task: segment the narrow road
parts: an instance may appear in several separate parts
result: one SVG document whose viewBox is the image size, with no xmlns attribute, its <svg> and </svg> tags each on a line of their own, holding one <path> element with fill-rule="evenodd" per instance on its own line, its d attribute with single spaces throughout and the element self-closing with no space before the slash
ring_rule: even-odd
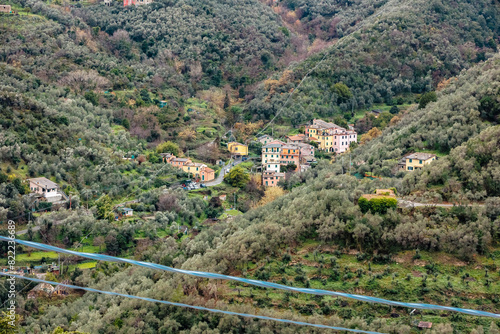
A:
<svg viewBox="0 0 500 334">
<path fill-rule="evenodd" d="M 214 180 L 209 182 L 203 183 L 207 186 L 214 186 L 218 185 L 222 183 L 225 175 L 227 173 L 235 166 L 243 162 L 243 161 L 240 157 L 237 161 L 236 159 L 233 163 L 231 163 L 231 159 L 228 164 L 223 167 L 219 173 L 218 177 Z"/>
<path fill-rule="evenodd" d="M 450 207 L 459 206 L 462 204 L 452 204 L 446 203 L 448 204 L 440 203 L 421 203 L 405 200 L 398 198 L 398 205 L 401 207 L 426 207 L 424 206 L 431 207 Z M 473 206 L 475 205 L 480 206 L 484 206 L 484 204 L 474 203 L 470 203 L 472 204 L 466 204 L 461 206 Z"/>
<path fill-rule="evenodd" d="M 16 235 L 22 235 L 27 233 L 28 231 L 28 229 L 23 229 L 25 230 L 16 231 Z M 32 227 L 32 231 L 35 232 L 39 230 L 40 230 L 40 226 L 38 225 Z M 54 226 L 62 224 L 62 221 L 54 221 L 53 223 L 53 227 Z"/>
</svg>

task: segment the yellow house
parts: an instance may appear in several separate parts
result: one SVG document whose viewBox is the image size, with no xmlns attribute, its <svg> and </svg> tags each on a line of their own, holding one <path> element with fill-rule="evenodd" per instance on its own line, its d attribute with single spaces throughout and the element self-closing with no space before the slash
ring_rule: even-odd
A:
<svg viewBox="0 0 500 334">
<path fill-rule="evenodd" d="M 182 165 L 182 170 L 187 173 L 194 178 L 199 180 L 202 182 L 206 182 L 211 181 L 215 178 L 214 174 L 215 172 L 204 164 L 200 163 L 189 163 L 183 166 Z"/>
<path fill-rule="evenodd" d="M 237 142 L 229 142 L 228 145 L 228 149 L 231 154 L 236 155 L 243 156 L 247 156 L 248 154 L 248 146 Z"/>
<path fill-rule="evenodd" d="M 406 163 L 405 171 L 412 171 L 422 169 L 425 165 L 429 164 L 433 161 L 436 160 L 436 155 L 428 153 L 414 153 L 405 157 Z"/>
<path fill-rule="evenodd" d="M 182 170 L 185 172 L 194 176 L 199 175 L 201 171 L 201 170 L 207 166 L 201 163 L 189 163 L 183 166 L 182 165 Z"/>
</svg>

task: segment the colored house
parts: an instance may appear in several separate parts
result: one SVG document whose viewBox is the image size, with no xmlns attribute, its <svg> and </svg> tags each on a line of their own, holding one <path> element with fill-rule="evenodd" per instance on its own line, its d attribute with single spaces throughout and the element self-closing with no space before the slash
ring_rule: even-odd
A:
<svg viewBox="0 0 500 334">
<path fill-rule="evenodd" d="M 436 160 L 436 156 L 435 154 L 425 153 L 414 153 L 407 156 L 406 157 L 406 168 L 405 166 L 406 171 L 412 171 L 422 169 L 424 166 L 429 164 Z"/>
<path fill-rule="evenodd" d="M 303 156 L 314 156 L 315 149 L 314 146 L 306 143 L 295 143 L 294 145 L 298 147 L 300 151 L 300 155 Z"/>
<path fill-rule="evenodd" d="M 342 153 L 348 150 L 352 142 L 357 142 L 357 133 L 353 130 L 348 130 L 333 123 L 330 123 L 322 120 L 314 119 L 312 125 L 307 125 L 305 129 L 306 136 L 309 138 L 309 141 L 314 141 L 318 143 L 318 149 L 328 152 L 335 153 Z"/>
<path fill-rule="evenodd" d="M 257 138 L 257 139 L 262 145 L 266 145 L 271 142 L 275 140 L 270 136 L 268 135 L 263 135 Z"/>
<path fill-rule="evenodd" d="M 11 5 L 0 5 L 0 13 L 11 13 Z"/>
<path fill-rule="evenodd" d="M 59 189 L 58 185 L 54 182 L 44 177 L 38 178 L 33 178 L 26 180 L 28 181 L 31 192 L 42 195 L 46 200 L 48 202 L 56 202 L 62 199 L 62 194 Z"/>
<path fill-rule="evenodd" d="M 150 0 L 124 0 L 124 7 L 127 6 L 135 5 L 136 6 L 141 5 L 145 5 L 150 4 L 154 1 Z"/>
<path fill-rule="evenodd" d="M 279 181 L 285 178 L 285 174 L 273 171 L 264 171 L 262 177 L 262 181 L 264 186 L 270 187 L 274 187 L 277 186 Z"/>
<path fill-rule="evenodd" d="M 125 216 L 133 216 L 133 209 L 125 207 L 123 208 L 120 209 L 120 210 L 124 217 Z"/>
<path fill-rule="evenodd" d="M 293 143 L 291 144 L 299 143 L 303 143 L 307 141 L 308 141 L 308 137 L 304 134 L 299 134 L 297 135 L 287 136 L 287 143 Z"/>
<path fill-rule="evenodd" d="M 264 170 L 269 171 L 280 172 L 281 158 L 280 153 L 281 147 L 286 144 L 278 140 L 275 140 L 262 147 L 262 165 Z"/>
<path fill-rule="evenodd" d="M 212 169 L 208 167 L 204 167 L 206 168 L 203 168 L 200 174 L 201 178 L 200 177 L 201 182 L 205 182 L 214 180 L 215 178 L 215 171 Z"/>
<path fill-rule="evenodd" d="M 159 154 L 162 158 L 162 161 L 165 163 L 171 164 L 172 160 L 176 158 L 176 156 L 170 153 L 161 153 Z"/>
<path fill-rule="evenodd" d="M 286 144 L 288 145 L 284 145 L 281 147 L 280 156 L 280 163 L 285 166 L 290 164 L 294 164 L 297 168 L 294 170 L 298 170 L 300 166 L 300 151 L 298 147 L 294 145 L 292 145 Z"/>
<path fill-rule="evenodd" d="M 162 100 L 161 102 L 160 100 L 160 108 L 166 107 L 168 105 L 167 101 Z"/>
<path fill-rule="evenodd" d="M 190 164 L 193 162 L 188 158 L 173 158 L 170 164 L 175 167 L 180 168 L 188 164 Z"/>
<path fill-rule="evenodd" d="M 184 165 L 182 168 L 183 171 L 193 176 L 193 178 L 197 179 L 203 182 L 206 181 L 212 181 L 215 177 L 215 172 L 211 168 L 207 167 L 207 165 L 200 163 L 191 163 Z"/>
<path fill-rule="evenodd" d="M 237 142 L 229 142 L 228 145 L 228 149 L 231 154 L 237 156 L 248 156 L 248 146 Z"/>
</svg>

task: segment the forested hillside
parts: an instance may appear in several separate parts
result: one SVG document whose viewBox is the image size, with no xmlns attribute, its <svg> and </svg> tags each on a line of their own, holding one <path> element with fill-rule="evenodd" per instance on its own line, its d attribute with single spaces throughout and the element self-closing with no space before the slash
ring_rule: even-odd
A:
<svg viewBox="0 0 500 334">
<path fill-rule="evenodd" d="M 401 301 L 448 305 L 500 313 L 500 57 L 497 52 L 500 29 L 500 7 L 497 0 L 276 0 L 159 0 L 150 5 L 125 7 L 117 0 L 108 7 L 101 3 L 22 0 L 10 2 L 22 16 L 0 14 L 0 234 L 6 234 L 5 220 L 15 219 L 20 238 L 91 253 L 102 253 L 186 269 L 213 272 L 298 286 L 361 294 Z M 416 334 L 416 319 L 435 323 L 429 333 L 499 334 L 500 322 L 455 313 L 426 310 L 410 315 L 411 309 L 357 302 L 341 298 L 297 294 L 144 269 L 126 265 L 62 256 L 63 275 L 47 274 L 46 278 L 93 288 L 213 308 L 387 333 Z M 331 333 L 327 330 L 217 314 L 78 291 L 64 297 L 26 298 L 34 284 L 17 279 L 19 332 L 59 334 L 61 330 L 97 333 Z M 276 138 L 303 132 L 299 127 L 317 117 L 334 120 L 343 126 L 361 119 L 363 131 L 380 126 L 362 137 L 342 156 L 315 151 L 319 162 L 303 172 L 289 172 L 276 188 L 265 188 L 258 170 L 262 146 L 253 140 L 277 113 L 306 73 L 310 73 L 268 130 Z M 161 154 L 169 154 L 209 165 L 220 182 L 192 191 L 185 186 L 192 175 L 163 161 Z M 440 206 L 366 208 L 357 201 L 377 189 L 389 189 L 409 201 L 457 204 Z M 69 199 L 59 206 L 32 200 L 26 178 L 43 176 L 58 184 Z M 58 254 L 18 246 L 17 265 L 26 268 L 59 261 Z M 437 161 L 413 173 L 397 171 L 398 160 L 413 151 L 437 154 Z M 223 179 L 221 169 L 235 165 L 224 143 L 235 140 L 249 143 L 250 156 Z M 376 116 L 365 113 L 375 105 L 406 107 Z M 8 282 L 1 280 L 0 300 L 8 299 Z M 126 205 L 134 209 L 128 218 L 117 212 Z M 6 243 L 0 243 L 0 254 L 7 254 Z"/>
<path fill-rule="evenodd" d="M 236 89 L 264 78 L 273 69 L 288 46 L 290 38 L 283 32 L 279 21 L 270 9 L 256 1 L 222 1 L 204 0 L 202 1 L 159 1 L 150 6 L 133 8 L 92 6 L 75 10 L 73 14 L 84 19 L 88 25 L 94 29 L 102 30 L 115 39 L 129 38 L 140 45 L 140 56 L 145 59 L 162 59 L 173 64 L 198 87 L 206 89 L 211 86 L 220 86 L 223 81 L 228 82 Z M 126 50 L 119 50 L 127 57 L 132 57 Z"/>
<path fill-rule="evenodd" d="M 260 86 L 255 92 L 255 98 L 249 103 L 248 112 L 257 118 L 268 118 L 274 115 L 284 103 L 288 91 L 295 86 L 308 70 L 319 63 L 318 67 L 303 84 L 281 115 L 294 124 L 300 124 L 314 117 L 331 117 L 341 114 L 349 121 L 353 115 L 350 111 L 362 108 L 368 108 L 377 103 L 397 104 L 412 103 L 415 95 L 434 90 L 442 80 L 458 74 L 461 70 L 489 57 L 497 50 L 496 40 L 499 30 L 499 7 L 489 0 L 475 1 L 394 1 L 385 2 L 375 10 L 374 14 L 356 24 L 357 30 L 320 54 L 295 66 L 291 71 L 277 75 Z"/>
<path fill-rule="evenodd" d="M 187 269 L 217 272 L 279 282 L 285 284 L 361 293 L 397 300 L 429 302 L 474 308 L 498 313 L 498 275 L 499 201 L 496 189 L 486 191 L 489 198 L 484 206 L 390 210 L 386 212 L 363 212 L 356 203 L 360 195 L 370 193 L 376 188 L 394 187 L 403 194 L 423 185 L 420 178 L 437 171 L 443 171 L 442 164 L 450 165 L 450 178 L 460 178 L 460 170 L 465 169 L 488 178 L 497 177 L 498 153 L 498 127 L 481 120 L 479 111 L 484 95 L 496 91 L 500 63 L 497 57 L 458 76 L 440 94 L 437 102 L 403 116 L 403 120 L 385 130 L 383 134 L 352 152 L 353 161 L 380 159 L 380 147 L 387 144 L 390 137 L 394 146 L 391 151 L 404 152 L 408 142 L 393 140 L 396 134 L 413 138 L 423 131 L 436 138 L 438 132 L 448 132 L 450 157 L 404 178 L 389 178 L 360 181 L 350 175 L 342 175 L 342 162 L 321 165 L 288 181 L 291 192 L 267 205 L 253 210 L 215 228 L 202 231 L 197 237 L 179 244 L 172 239 L 152 241 L 148 249 L 136 255 L 140 259 Z M 312 321 L 391 333 L 410 333 L 408 310 L 326 298 L 312 298 L 226 283 L 220 283 L 176 275 L 156 273 L 101 263 L 98 268 L 75 278 L 78 284 L 200 305 L 250 312 L 265 311 L 266 315 L 305 317 Z M 312 332 L 308 329 L 261 322 L 257 323 L 239 318 L 181 311 L 132 301 L 112 300 L 97 295 L 87 294 L 82 298 L 63 307 L 50 306 L 44 315 L 26 319 L 27 328 L 34 332 L 47 332 L 61 324 L 85 332 L 125 332 L 129 328 L 145 331 L 168 332 L 172 327 L 181 332 L 252 332 L 258 329 L 285 332 Z M 478 319 L 473 323 L 467 316 L 429 311 L 423 313 L 426 319 L 435 323 L 434 333 L 480 333 L 484 328 L 495 334 L 497 324 L 486 319 Z M 456 120 L 438 125 L 438 121 L 427 121 L 450 112 L 450 101 L 462 101 L 456 104 Z M 459 180 L 467 192 L 469 178 Z M 464 129 L 453 129 L 462 117 Z M 397 313 L 399 318 L 388 320 L 386 316 Z M 471 97 L 467 103 L 463 103 L 464 96 Z M 467 110 L 467 116 L 462 116 L 460 110 Z"/>
</svg>

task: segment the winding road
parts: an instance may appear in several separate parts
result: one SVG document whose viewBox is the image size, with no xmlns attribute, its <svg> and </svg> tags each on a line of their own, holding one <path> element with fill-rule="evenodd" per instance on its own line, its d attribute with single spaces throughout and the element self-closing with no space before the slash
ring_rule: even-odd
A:
<svg viewBox="0 0 500 334">
<path fill-rule="evenodd" d="M 235 166 L 243 162 L 243 161 L 240 157 L 237 161 L 236 159 L 232 164 L 230 159 L 229 163 L 222 168 L 218 176 L 215 180 L 208 182 L 204 183 L 207 187 L 214 186 L 218 185 L 222 183 L 225 175 L 227 173 Z"/>
</svg>

